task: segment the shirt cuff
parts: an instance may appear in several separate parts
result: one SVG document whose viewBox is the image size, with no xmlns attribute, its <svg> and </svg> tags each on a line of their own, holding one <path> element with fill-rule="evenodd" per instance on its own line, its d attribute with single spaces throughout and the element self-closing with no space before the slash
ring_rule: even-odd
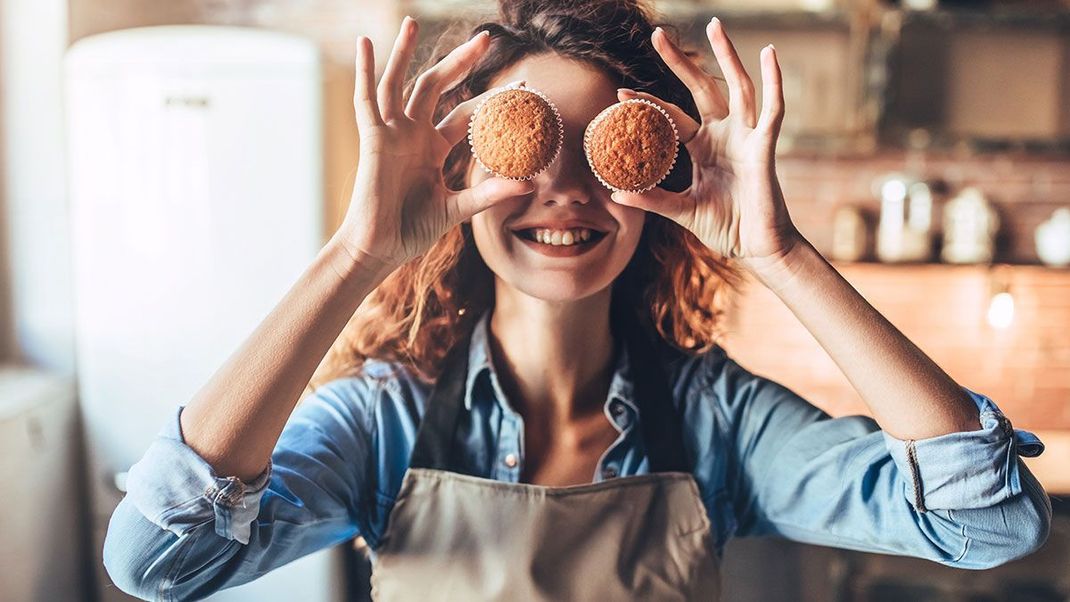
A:
<svg viewBox="0 0 1070 602">
<path fill-rule="evenodd" d="M 1018 456 L 1035 457 L 1044 451 L 1044 444 L 1031 432 L 1015 429 L 991 399 L 964 388 L 978 408 L 981 429 L 967 432 L 957 432 L 920 440 L 900 440 L 884 432 L 885 443 L 907 485 L 909 502 L 920 512 L 931 510 L 954 510 L 990 507 L 1021 492 Z"/>
<path fill-rule="evenodd" d="M 248 545 L 252 523 L 259 513 L 259 502 L 268 485 L 272 468 L 271 464 L 252 482 L 247 484 L 233 476 L 219 477 L 208 463 L 184 442 L 179 418 L 184 407 L 180 406 L 140 460 L 130 468 L 127 479 L 127 494 L 137 509 L 151 522 L 180 536 L 194 528 L 214 520 L 216 533 L 222 537 Z"/>
</svg>

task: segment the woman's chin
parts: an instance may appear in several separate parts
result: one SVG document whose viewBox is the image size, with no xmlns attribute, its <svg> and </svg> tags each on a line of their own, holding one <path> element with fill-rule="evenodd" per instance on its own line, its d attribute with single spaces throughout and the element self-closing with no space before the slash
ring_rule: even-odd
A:
<svg viewBox="0 0 1070 602">
<path fill-rule="evenodd" d="M 582 279 L 573 274 L 551 273 L 530 274 L 507 283 L 509 287 L 529 297 L 552 303 L 564 303 L 578 301 L 593 295 L 605 289 L 609 282 L 605 283 L 597 282 L 591 279 Z"/>
</svg>

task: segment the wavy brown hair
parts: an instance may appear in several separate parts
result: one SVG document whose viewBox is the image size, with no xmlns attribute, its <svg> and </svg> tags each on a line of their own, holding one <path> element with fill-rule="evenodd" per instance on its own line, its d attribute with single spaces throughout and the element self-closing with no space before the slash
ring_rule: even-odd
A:
<svg viewBox="0 0 1070 602">
<path fill-rule="evenodd" d="M 372 358 L 404 364 L 426 381 L 436 380 L 447 352 L 470 332 L 475 320 L 493 303 L 493 275 L 480 256 L 467 223 L 454 227 L 425 253 L 399 268 L 381 283 L 361 305 L 328 354 L 312 383 L 324 383 L 339 377 L 359 374 L 365 361 Z M 462 102 L 484 92 L 495 76 L 525 57 L 548 53 L 586 62 L 606 72 L 622 87 L 645 91 L 677 105 L 697 120 L 699 116 L 690 92 L 661 59 L 649 41 L 655 27 L 651 9 L 641 0 L 499 0 L 499 19 L 479 24 L 468 32 L 469 37 L 485 29 L 491 36 L 490 48 L 465 79 L 444 93 L 434 115 L 437 121 Z M 679 351 L 695 354 L 710 350 L 721 336 L 722 293 L 737 282 L 739 271 L 713 254 L 688 230 L 658 215 L 648 214 L 637 250 L 613 286 L 613 305 L 630 309 L 622 315 L 641 321 Z M 452 149 L 444 165 L 444 181 L 454 189 L 464 187 L 471 154 L 465 142 Z M 684 190 L 691 181 L 690 159 L 682 146 L 680 161 L 660 186 L 670 190 Z M 463 29 L 442 36 L 427 66 L 438 60 L 463 37 Z"/>
</svg>

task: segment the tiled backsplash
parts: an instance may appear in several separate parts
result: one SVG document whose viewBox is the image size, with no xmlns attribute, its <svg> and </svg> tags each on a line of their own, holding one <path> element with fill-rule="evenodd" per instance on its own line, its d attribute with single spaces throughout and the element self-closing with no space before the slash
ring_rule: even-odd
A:
<svg viewBox="0 0 1070 602">
<path fill-rule="evenodd" d="M 1070 429 L 1070 341 L 1064 329 L 1070 324 L 1070 270 L 1057 270 L 1036 266 L 1000 266 L 995 269 L 977 266 L 888 266 L 876 264 L 839 264 L 838 269 L 878 310 L 962 385 L 991 397 L 1011 418 L 1015 426 L 1040 430 Z M 788 309 L 767 289 L 751 282 L 732 300 L 725 346 L 731 355 L 747 368 L 785 384 L 833 415 L 866 413 L 866 407 L 836 365 Z M 987 321 L 991 299 L 1004 285 L 1014 298 L 1014 315 L 1009 325 L 1000 329 Z"/>
</svg>

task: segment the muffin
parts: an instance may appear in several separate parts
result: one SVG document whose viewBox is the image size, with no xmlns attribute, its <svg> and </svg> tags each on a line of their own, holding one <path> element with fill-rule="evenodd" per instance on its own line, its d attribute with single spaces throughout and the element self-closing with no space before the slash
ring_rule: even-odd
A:
<svg viewBox="0 0 1070 602">
<path fill-rule="evenodd" d="M 538 91 L 521 85 L 504 87 L 488 96 L 476 107 L 469 125 L 469 142 L 474 156 L 484 170 L 498 176 L 515 180 L 528 180 L 534 178 L 551 164 L 559 153 L 563 138 L 563 124 L 557 109 L 545 95 Z"/>
<path fill-rule="evenodd" d="M 591 121 L 585 131 L 584 148 L 590 168 L 604 185 L 614 191 L 633 192 L 644 192 L 653 188 L 669 174 L 676 160 L 679 138 L 675 125 L 666 111 L 656 104 L 644 99 L 630 99 L 609 106 Z"/>
</svg>

